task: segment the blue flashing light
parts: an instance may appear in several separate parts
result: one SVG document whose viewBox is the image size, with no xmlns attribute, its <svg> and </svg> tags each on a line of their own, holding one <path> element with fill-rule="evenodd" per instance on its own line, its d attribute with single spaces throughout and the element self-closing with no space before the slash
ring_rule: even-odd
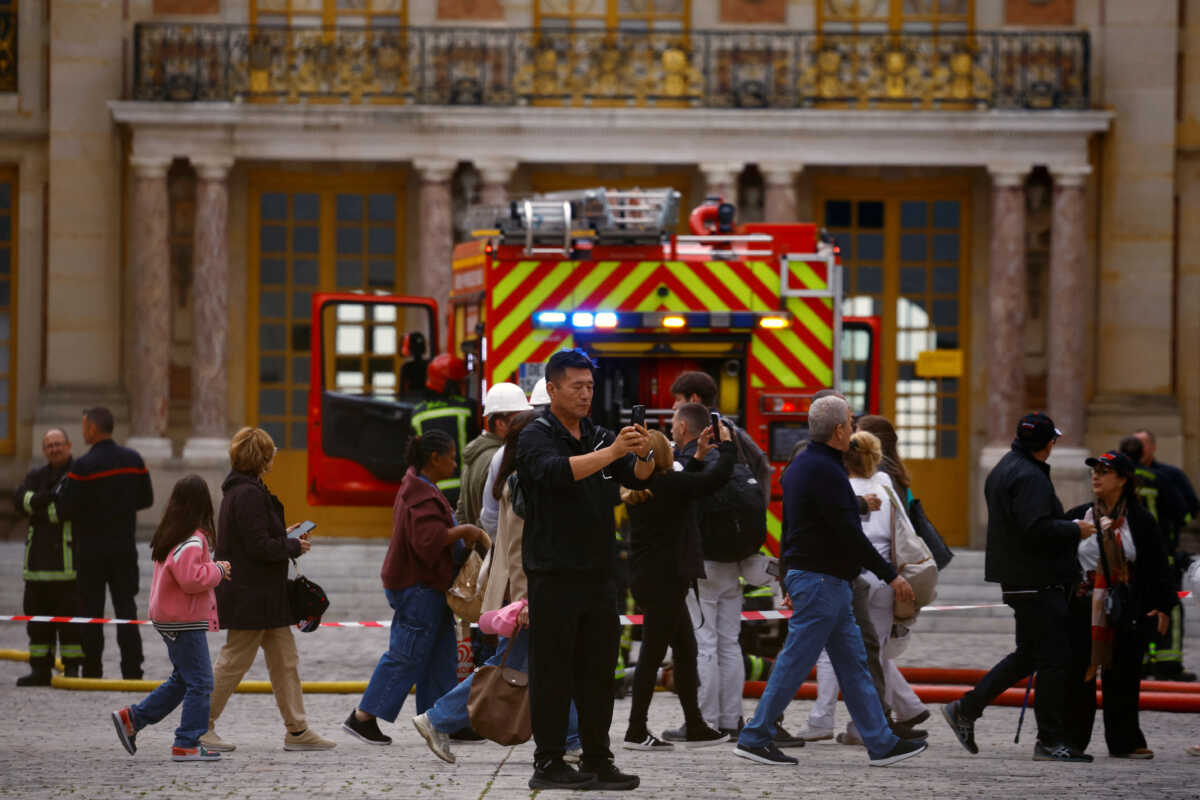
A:
<svg viewBox="0 0 1200 800">
<path fill-rule="evenodd" d="M 536 314 L 535 318 L 538 323 L 545 326 L 560 325 L 567 321 L 567 316 L 565 312 L 557 311 L 543 311 Z"/>
<path fill-rule="evenodd" d="M 616 328 L 618 325 L 618 318 L 616 313 L 612 312 L 597 312 L 594 318 L 594 324 L 596 328 Z"/>
<path fill-rule="evenodd" d="M 580 312 L 574 312 L 571 316 L 571 323 L 574 328 L 589 328 L 594 326 L 595 320 L 595 315 L 591 312 L 582 311 Z"/>
</svg>

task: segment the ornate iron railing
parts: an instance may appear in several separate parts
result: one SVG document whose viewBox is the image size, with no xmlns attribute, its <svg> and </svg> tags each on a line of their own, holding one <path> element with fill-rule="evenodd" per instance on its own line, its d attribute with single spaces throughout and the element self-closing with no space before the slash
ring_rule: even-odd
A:
<svg viewBox="0 0 1200 800">
<path fill-rule="evenodd" d="M 602 30 L 566 32 L 519 29 L 411 28 L 315 28 L 143 23 L 136 28 L 134 99 L 158 101 L 239 101 L 265 103 L 359 103 L 510 106 L 514 105 L 768 108 L 849 107 L 855 108 L 1084 109 L 1089 107 L 1089 41 L 1087 32 L 978 32 L 967 34 L 822 34 L 798 31 L 769 33 L 715 30 L 662 34 Z"/>
<path fill-rule="evenodd" d="M 17 12 L 13 11 L 0 11 L 0 93 L 9 93 L 18 91 L 17 34 L 18 36 Z"/>
</svg>

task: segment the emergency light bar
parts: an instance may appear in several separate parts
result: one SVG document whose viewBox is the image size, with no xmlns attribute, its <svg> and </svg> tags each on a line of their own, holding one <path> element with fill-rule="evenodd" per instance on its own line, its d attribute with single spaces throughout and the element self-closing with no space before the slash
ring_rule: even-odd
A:
<svg viewBox="0 0 1200 800">
<path fill-rule="evenodd" d="M 654 312 L 542 310 L 533 313 L 532 321 L 534 328 L 573 328 L 578 330 L 653 329 L 663 328 L 674 331 L 690 329 L 750 331 L 756 328 L 773 329 L 786 329 L 792 325 L 792 315 L 788 312 L 748 312 L 744 311 L 720 312 Z"/>
</svg>

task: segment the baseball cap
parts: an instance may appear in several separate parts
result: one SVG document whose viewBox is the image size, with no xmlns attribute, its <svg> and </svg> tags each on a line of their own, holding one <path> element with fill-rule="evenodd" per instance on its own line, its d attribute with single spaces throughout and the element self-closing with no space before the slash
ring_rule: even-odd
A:
<svg viewBox="0 0 1200 800">
<path fill-rule="evenodd" d="M 1130 458 L 1118 451 L 1112 450 L 1095 457 L 1090 457 L 1085 460 L 1085 464 L 1090 467 L 1106 466 L 1120 476 L 1128 478 L 1134 475 L 1136 471 L 1136 466 Z"/>
<path fill-rule="evenodd" d="M 1063 435 L 1055 426 L 1053 420 L 1044 413 L 1038 412 L 1023 416 L 1017 426 L 1017 439 L 1021 444 L 1034 450 L 1040 450 L 1053 440 Z"/>
</svg>

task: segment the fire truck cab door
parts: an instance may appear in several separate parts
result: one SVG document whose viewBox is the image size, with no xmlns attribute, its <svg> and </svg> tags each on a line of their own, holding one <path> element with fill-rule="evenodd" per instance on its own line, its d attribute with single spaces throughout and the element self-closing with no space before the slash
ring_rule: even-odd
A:
<svg viewBox="0 0 1200 800">
<path fill-rule="evenodd" d="M 390 505 L 406 469 L 405 456 L 411 432 L 413 407 L 427 398 L 423 387 L 413 386 L 413 375 L 423 372 L 424 364 L 437 353 L 437 304 L 430 298 L 344 294 L 316 294 L 313 299 L 313 340 L 308 407 L 308 502 L 314 505 Z"/>
</svg>

